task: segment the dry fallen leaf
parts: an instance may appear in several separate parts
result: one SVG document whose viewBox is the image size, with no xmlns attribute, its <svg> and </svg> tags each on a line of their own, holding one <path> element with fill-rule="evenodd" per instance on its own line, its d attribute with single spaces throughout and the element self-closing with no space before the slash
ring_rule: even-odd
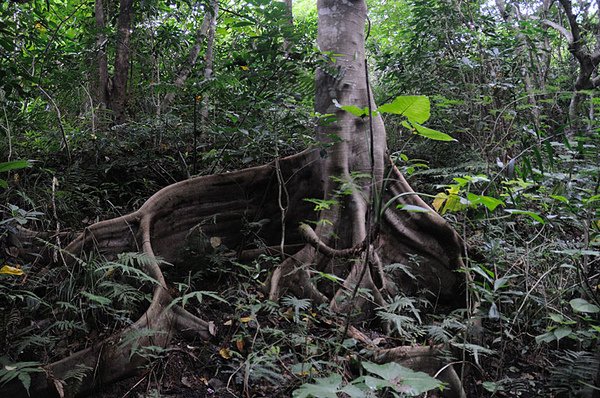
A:
<svg viewBox="0 0 600 398">
<path fill-rule="evenodd" d="M 238 350 L 238 351 L 242 352 L 244 349 L 244 341 L 243 339 L 239 339 L 237 340 L 236 341 L 236 346 Z"/>
<path fill-rule="evenodd" d="M 181 383 L 185 386 L 189 388 L 191 388 L 193 387 L 193 383 L 191 381 L 187 376 L 183 376 L 181 379 Z"/>
<path fill-rule="evenodd" d="M 248 316 L 246 317 L 244 317 L 240 318 L 240 322 L 243 323 L 247 323 L 251 321 L 252 319 L 252 317 Z"/>
<path fill-rule="evenodd" d="M 221 244 L 221 238 L 219 237 L 211 237 L 210 239 L 210 243 L 213 248 L 216 248 L 220 246 Z"/>
<path fill-rule="evenodd" d="M 219 349 L 219 354 L 220 354 L 222 358 L 226 359 L 230 359 L 231 357 L 231 353 L 228 348 L 224 347 Z"/>
<path fill-rule="evenodd" d="M 215 336 L 216 336 L 216 327 L 213 321 L 209 321 L 208 324 L 208 330 L 210 335 Z"/>
</svg>

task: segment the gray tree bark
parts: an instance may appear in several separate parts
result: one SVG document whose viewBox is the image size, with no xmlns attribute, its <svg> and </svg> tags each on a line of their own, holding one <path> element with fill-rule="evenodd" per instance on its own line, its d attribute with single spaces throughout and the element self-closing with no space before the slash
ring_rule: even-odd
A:
<svg viewBox="0 0 600 398">
<path fill-rule="evenodd" d="M 129 75 L 131 48 L 130 49 L 131 35 L 131 23 L 133 12 L 133 0 L 120 0 L 120 5 L 117 23 L 117 37 L 115 63 L 115 69 L 110 99 L 111 108 L 114 114 L 114 119 L 117 124 L 123 124 L 127 119 L 126 109 L 127 99 L 127 84 Z"/>
</svg>

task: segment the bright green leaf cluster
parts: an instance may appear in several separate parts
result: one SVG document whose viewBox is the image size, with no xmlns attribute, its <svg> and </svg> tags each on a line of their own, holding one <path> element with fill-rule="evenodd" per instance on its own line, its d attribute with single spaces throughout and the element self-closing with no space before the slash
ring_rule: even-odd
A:
<svg viewBox="0 0 600 398">
<path fill-rule="evenodd" d="M 400 115 L 407 119 L 401 124 L 415 134 L 430 139 L 440 141 L 457 141 L 449 135 L 422 125 L 430 118 L 430 101 L 428 97 L 420 95 L 421 96 L 398 96 L 390 103 L 384 104 L 373 111 L 373 114 L 381 114 L 386 113 Z M 339 108 L 352 114 L 357 117 L 369 117 L 369 107 L 362 108 L 352 105 L 341 105 L 335 101 L 335 105 Z"/>
</svg>

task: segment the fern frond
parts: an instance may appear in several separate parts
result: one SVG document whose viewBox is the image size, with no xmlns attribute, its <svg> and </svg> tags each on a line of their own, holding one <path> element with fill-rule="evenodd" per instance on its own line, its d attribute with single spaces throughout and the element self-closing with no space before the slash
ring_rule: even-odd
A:
<svg viewBox="0 0 600 398">
<path fill-rule="evenodd" d="M 397 270 L 402 271 L 402 272 L 413 280 L 416 280 L 417 278 L 410 270 L 410 265 L 403 264 L 399 263 L 393 263 L 388 265 L 386 265 L 383 269 L 387 272 L 392 272 Z"/>
<path fill-rule="evenodd" d="M 430 338 L 436 343 L 440 343 L 447 344 L 453 336 L 449 331 L 440 326 L 434 325 L 428 325 L 426 329 Z"/>
<path fill-rule="evenodd" d="M 119 270 L 123 275 L 130 276 L 142 282 L 147 282 L 153 285 L 158 285 L 159 283 L 156 279 L 152 277 L 145 272 L 130 265 L 118 263 L 119 262 L 109 262 L 105 265 L 98 268 L 99 271 L 114 272 L 115 269 Z"/>
<path fill-rule="evenodd" d="M 550 371 L 549 382 L 551 386 L 551 390 L 557 393 L 567 393 L 571 396 L 581 396 L 594 378 L 600 366 L 600 354 L 584 351 L 577 352 L 569 350 L 565 350 L 557 359 L 556 364 Z"/>
<path fill-rule="evenodd" d="M 384 311 L 379 311 L 377 314 L 378 317 L 394 326 L 396 331 L 400 337 L 411 340 L 415 338 L 423 335 L 423 331 L 416 323 L 414 319 L 410 317 Z"/>
<path fill-rule="evenodd" d="M 85 377 L 92 371 L 93 371 L 93 368 L 85 365 L 83 364 L 77 364 L 75 367 L 67 371 L 64 376 L 63 380 L 67 380 L 74 379 L 80 382 L 82 382 Z"/>
</svg>

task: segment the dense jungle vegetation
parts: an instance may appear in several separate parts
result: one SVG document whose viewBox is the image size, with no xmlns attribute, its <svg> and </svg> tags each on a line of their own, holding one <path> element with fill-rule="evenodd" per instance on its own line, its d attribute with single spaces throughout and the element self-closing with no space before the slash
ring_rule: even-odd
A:
<svg viewBox="0 0 600 398">
<path fill-rule="evenodd" d="M 366 0 L 306 0 L 6 0 L 0 3 L 0 268 L 0 396 L 214 397 L 600 397 L 600 95 L 600 0 Z"/>
</svg>

